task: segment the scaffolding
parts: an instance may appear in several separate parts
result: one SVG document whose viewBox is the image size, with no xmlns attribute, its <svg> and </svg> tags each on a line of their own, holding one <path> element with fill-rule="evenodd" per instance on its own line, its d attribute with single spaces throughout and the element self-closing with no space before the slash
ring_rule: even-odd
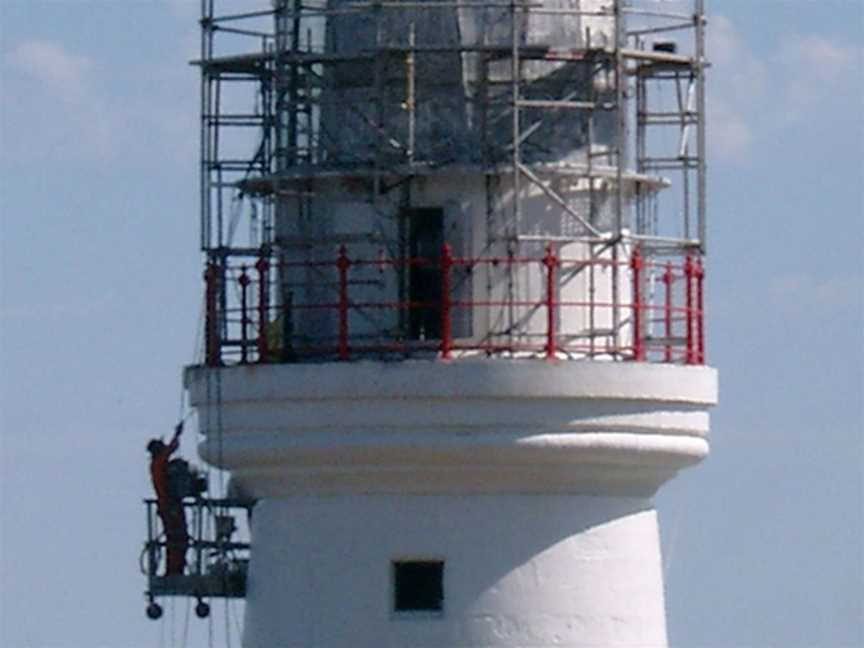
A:
<svg viewBox="0 0 864 648">
<path fill-rule="evenodd" d="M 377 254 L 389 262 L 397 302 L 410 305 L 411 253 L 407 220 L 399 215 L 412 208 L 411 196 L 418 182 L 446 173 L 479 174 L 485 178 L 487 221 L 477 257 L 540 258 L 548 246 L 557 253 L 570 244 L 578 246 L 592 302 L 601 269 L 609 274 L 609 317 L 598 315 L 592 305 L 581 337 L 591 340 L 606 336 L 603 356 L 632 360 L 633 334 L 630 256 L 636 248 L 649 265 L 637 288 L 646 300 L 659 293 L 666 262 L 683 264 L 705 252 L 705 68 L 703 0 L 587 0 L 568 2 L 513 0 L 279 0 L 264 8 L 235 13 L 236 2 L 202 0 L 201 42 L 201 240 L 217 310 L 211 337 L 237 341 L 241 292 L 260 311 L 282 310 L 259 325 L 286 341 L 296 334 L 298 312 L 290 312 L 294 291 L 320 291 L 318 302 L 336 302 L 338 285 L 313 268 L 342 245 L 355 246 L 357 256 Z M 336 233 L 314 224 L 335 182 L 361 192 L 374 224 L 366 232 Z M 520 280 L 510 264 L 503 299 L 489 288 L 488 302 L 511 302 L 492 316 L 484 340 L 508 336 L 508 348 L 530 333 L 522 325 Z M 253 295 L 230 279 L 244 264 L 267 267 Z M 562 216 L 560 226 L 540 229 L 525 220 L 538 203 Z M 410 308 L 400 309 L 397 324 L 378 322 L 377 332 L 394 329 L 391 341 L 403 341 L 410 326 Z M 634 337 L 663 339 L 649 317 Z M 283 270 L 303 264 L 314 269 L 301 279 Z M 292 345 L 285 341 L 282 354 L 268 361 L 292 359 Z M 260 343 L 239 340 L 245 358 Z M 360 277 L 357 282 L 385 281 Z"/>
</svg>

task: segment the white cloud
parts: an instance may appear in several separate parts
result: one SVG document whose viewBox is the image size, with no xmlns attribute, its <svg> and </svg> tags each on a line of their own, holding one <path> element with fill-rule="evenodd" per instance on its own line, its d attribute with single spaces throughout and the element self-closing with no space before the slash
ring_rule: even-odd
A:
<svg viewBox="0 0 864 648">
<path fill-rule="evenodd" d="M 200 34 L 197 28 L 198 21 L 201 15 L 201 0 L 161 0 L 170 13 L 180 24 L 191 26 L 180 43 L 180 50 L 187 61 L 200 58 Z"/>
<path fill-rule="evenodd" d="M 753 105 L 763 100 L 770 84 L 766 63 L 753 52 L 733 23 L 726 16 L 716 15 L 710 18 L 707 34 L 707 55 L 712 66 L 708 74 L 708 111 L 710 143 L 712 152 L 722 159 L 741 159 L 749 153 L 754 137 L 755 126 L 752 120 Z"/>
<path fill-rule="evenodd" d="M 711 16 L 707 34 L 707 53 L 715 72 L 711 80 L 717 82 L 723 91 L 734 91 L 737 96 L 763 97 L 769 85 L 769 77 L 767 63 L 757 56 L 731 21 L 723 15 Z"/>
<path fill-rule="evenodd" d="M 861 304 L 864 293 L 860 281 L 854 278 L 834 277 L 818 277 L 809 274 L 799 273 L 778 276 L 768 282 L 768 293 L 776 304 L 785 304 L 792 311 L 818 312 L 812 309 L 825 310 L 832 310 Z"/>
<path fill-rule="evenodd" d="M 854 101 L 855 97 L 848 97 L 849 88 L 854 87 L 855 75 L 862 75 L 862 55 L 864 48 L 828 39 L 815 34 L 801 36 L 791 35 L 785 38 L 776 58 L 776 63 L 784 83 L 783 94 L 784 116 L 788 122 L 800 120 L 810 111 L 820 105 L 831 104 L 848 98 Z"/>
<path fill-rule="evenodd" d="M 785 129 L 811 116 L 818 109 L 820 119 L 831 119 L 829 111 L 859 103 L 861 98 L 848 96 L 860 86 L 863 48 L 827 38 L 819 34 L 786 34 L 773 49 L 758 51 L 749 44 L 735 24 L 723 15 L 711 16 L 708 32 L 707 55 L 712 64 L 708 77 L 709 132 L 712 149 L 720 158 L 741 160 L 760 137 L 775 137 L 778 129 Z"/>
<path fill-rule="evenodd" d="M 46 154 L 51 156 L 104 159 L 110 155 L 112 122 L 109 115 L 104 94 L 97 83 L 96 67 L 90 58 L 71 51 L 60 42 L 41 40 L 24 40 L 13 45 L 4 63 L 3 77 L 6 108 L 4 119 L 12 123 L 11 127 L 4 125 L 6 145 L 10 150 L 3 152 L 16 159 L 26 159 Z M 12 95 L 16 101 L 8 101 Z"/>
<path fill-rule="evenodd" d="M 70 101 L 80 101 L 86 94 L 86 79 L 88 71 L 92 66 L 92 62 L 87 57 L 70 53 L 59 43 L 48 41 L 33 40 L 19 43 L 12 50 L 9 59 L 14 68 L 36 82 L 42 84 L 60 97 Z"/>
<path fill-rule="evenodd" d="M 781 49 L 781 54 L 788 65 L 799 71 L 800 75 L 815 81 L 826 82 L 842 81 L 849 74 L 854 72 L 856 63 L 860 63 L 861 48 L 838 42 L 829 40 L 819 35 L 806 35 L 799 38 L 791 38 L 784 40 L 784 45 Z"/>
<path fill-rule="evenodd" d="M 201 6 L 200 0 L 162 0 L 166 4 L 169 10 L 175 17 L 183 19 L 196 19 L 199 17 Z"/>
<path fill-rule="evenodd" d="M 711 151 L 722 158 L 731 159 L 740 159 L 749 152 L 753 139 L 753 133 L 744 113 L 732 102 L 721 96 L 712 98 L 709 107 L 709 132 L 711 136 Z"/>
<path fill-rule="evenodd" d="M 3 81 L 3 148 L 0 153 L 4 159 L 40 164 L 47 159 L 80 162 L 115 162 L 148 164 L 144 157 L 159 150 L 165 159 L 192 159 L 197 131 L 194 116 L 196 84 L 182 57 L 173 56 L 165 62 L 150 62 L 135 71 L 142 80 L 136 84 L 128 84 L 128 71 L 109 61 L 98 61 L 73 51 L 61 42 L 42 40 L 23 40 L 11 45 L 0 60 L 0 77 Z"/>
</svg>

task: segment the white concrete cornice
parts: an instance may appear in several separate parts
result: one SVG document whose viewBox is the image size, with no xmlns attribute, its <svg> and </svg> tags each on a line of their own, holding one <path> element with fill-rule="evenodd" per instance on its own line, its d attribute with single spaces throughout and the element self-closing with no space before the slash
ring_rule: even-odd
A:
<svg viewBox="0 0 864 648">
<path fill-rule="evenodd" d="M 305 493 L 380 492 L 438 493 L 477 492 L 534 492 L 651 493 L 680 469 L 707 456 L 708 409 L 716 400 L 716 373 L 712 368 L 663 365 L 494 359 L 481 361 L 256 365 L 218 369 L 190 368 L 186 375 L 193 405 L 200 409 L 202 430 L 208 437 L 199 450 L 206 461 L 231 470 L 238 484 L 255 496 Z"/>
<path fill-rule="evenodd" d="M 186 385 L 196 394 L 208 376 L 218 372 L 224 389 L 230 390 L 230 401 L 253 400 L 355 399 L 376 398 L 484 398 L 505 399 L 510 397 L 553 398 L 591 398 L 670 401 L 703 405 L 714 404 L 717 393 L 717 373 L 712 367 L 660 364 L 587 361 L 540 361 L 532 359 L 491 359 L 487 360 L 371 362 L 367 361 L 340 363 L 249 365 L 218 369 L 197 366 L 186 368 Z"/>
</svg>

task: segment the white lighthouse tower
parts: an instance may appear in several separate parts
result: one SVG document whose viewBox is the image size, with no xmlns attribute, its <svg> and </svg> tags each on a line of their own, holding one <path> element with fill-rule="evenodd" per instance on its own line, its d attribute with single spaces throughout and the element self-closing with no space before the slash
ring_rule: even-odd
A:
<svg viewBox="0 0 864 648">
<path fill-rule="evenodd" d="M 206 358 L 186 371 L 186 385 L 199 415 L 203 459 L 231 473 L 231 495 L 254 500 L 243 644 L 250 648 L 666 646 L 663 584 L 654 492 L 679 471 L 708 453 L 708 408 L 716 402 L 716 372 L 705 365 L 702 286 L 705 243 L 703 4 L 600 0 L 371 0 L 275 0 L 238 11 L 237 3 L 205 0 L 202 21 L 202 247 L 206 255 Z"/>
</svg>

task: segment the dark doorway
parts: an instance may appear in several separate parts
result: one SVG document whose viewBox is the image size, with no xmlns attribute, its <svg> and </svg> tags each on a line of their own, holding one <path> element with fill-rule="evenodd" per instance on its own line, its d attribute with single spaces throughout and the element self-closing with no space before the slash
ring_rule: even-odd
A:
<svg viewBox="0 0 864 648">
<path fill-rule="evenodd" d="M 427 339 L 441 339 L 441 282 L 440 261 L 441 249 L 444 242 L 443 227 L 444 217 L 442 208 L 405 209 L 404 214 L 408 222 L 408 255 L 413 261 L 408 270 L 408 298 L 413 306 L 409 313 L 409 338 L 414 340 Z"/>
</svg>

